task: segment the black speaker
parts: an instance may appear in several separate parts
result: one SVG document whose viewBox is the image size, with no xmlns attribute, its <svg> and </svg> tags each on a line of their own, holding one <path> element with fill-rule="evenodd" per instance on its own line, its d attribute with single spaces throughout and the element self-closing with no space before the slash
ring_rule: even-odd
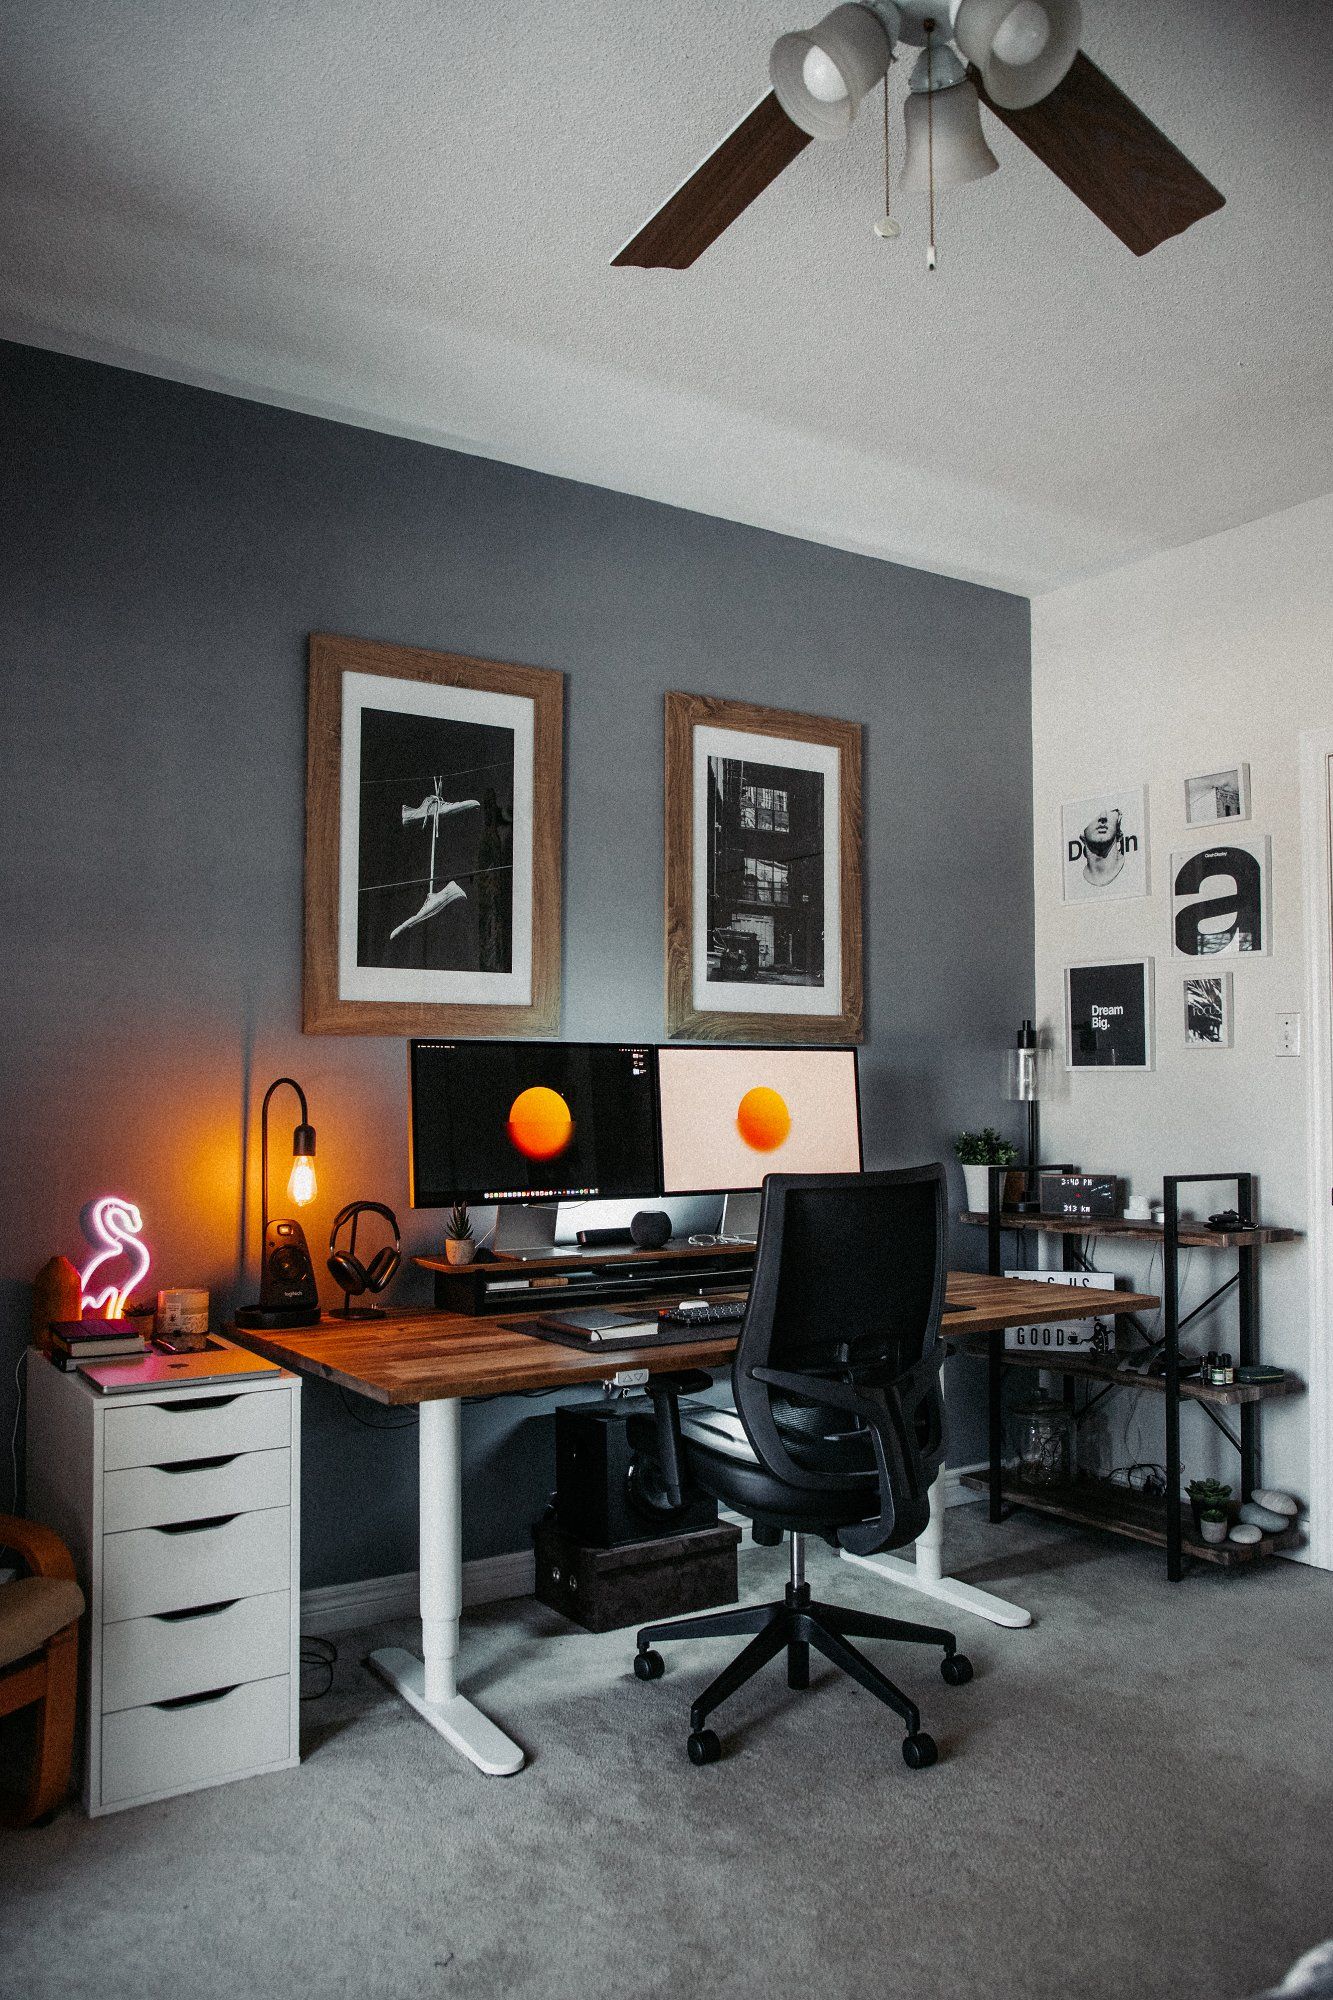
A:
<svg viewBox="0 0 1333 2000">
<path fill-rule="evenodd" d="M 319 1322 L 320 1310 L 316 1279 L 309 1250 L 301 1225 L 290 1219 L 271 1220 L 265 1230 L 259 1306 L 240 1309 L 235 1315 L 236 1325 L 257 1330 L 313 1325 Z"/>
<path fill-rule="evenodd" d="M 630 1222 L 630 1232 L 635 1245 L 647 1249 L 660 1249 L 670 1240 L 672 1233 L 671 1218 L 663 1211 L 644 1210 L 635 1213 Z"/>
<path fill-rule="evenodd" d="M 677 1535 L 716 1524 L 717 1502 L 708 1495 L 690 1496 L 682 1508 L 669 1512 L 647 1504 L 654 1480 L 630 1445 L 629 1428 L 632 1419 L 652 1426 L 652 1409 L 646 1399 L 635 1398 L 605 1406 L 567 1406 L 556 1410 L 556 1471 L 555 1512 L 560 1528 L 580 1544 L 606 1548 Z"/>
</svg>

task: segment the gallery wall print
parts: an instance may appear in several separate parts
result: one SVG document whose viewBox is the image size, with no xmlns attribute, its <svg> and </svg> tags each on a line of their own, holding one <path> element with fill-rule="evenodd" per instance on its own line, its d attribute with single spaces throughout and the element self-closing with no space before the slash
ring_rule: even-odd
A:
<svg viewBox="0 0 1333 2000">
<path fill-rule="evenodd" d="M 1213 824 L 1224 821 L 1244 821 L 1250 818 L 1250 776 L 1248 764 L 1240 763 L 1185 779 L 1186 821 L 1192 826 Z"/>
<path fill-rule="evenodd" d="M 1232 1041 L 1232 975 L 1228 973 L 1186 978 L 1183 983 L 1183 1013 L 1185 1046 L 1194 1050 L 1216 1050 L 1230 1048 Z"/>
<path fill-rule="evenodd" d="M 672 691 L 665 698 L 666 1017 L 668 1034 L 702 1040 L 837 1043 L 863 1038 L 861 867 L 861 729 L 858 724 Z"/>
<path fill-rule="evenodd" d="M 1189 959 L 1266 954 L 1271 950 L 1270 890 L 1271 882 L 1271 843 L 1268 836 L 1229 835 L 1226 840 L 1191 853 L 1177 852 L 1171 856 L 1171 913 L 1173 954 Z"/>
<path fill-rule="evenodd" d="M 1098 1069 L 1145 1070 L 1153 1067 L 1152 1021 L 1153 961 L 1148 959 L 1075 965 L 1065 969 L 1066 1067 L 1076 1071 Z"/>
<path fill-rule="evenodd" d="M 1064 901 L 1105 901 L 1117 898 L 1140 897 L 1148 893 L 1148 840 L 1146 787 L 1110 791 L 1065 804 L 1062 810 L 1062 879 Z"/>
<path fill-rule="evenodd" d="M 309 646 L 303 1027 L 307 1033 L 488 1036 L 551 1033 L 559 1027 L 563 705 L 565 677 L 559 672 L 316 633 Z"/>
</svg>

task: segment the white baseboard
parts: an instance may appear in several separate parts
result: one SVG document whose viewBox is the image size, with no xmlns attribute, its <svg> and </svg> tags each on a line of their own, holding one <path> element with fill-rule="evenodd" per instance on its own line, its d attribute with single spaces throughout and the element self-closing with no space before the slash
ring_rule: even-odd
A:
<svg viewBox="0 0 1333 2000">
<path fill-rule="evenodd" d="M 417 1572 L 402 1573 L 304 1590 L 301 1594 L 301 1629 L 308 1634 L 325 1635 L 400 1618 L 416 1618 L 419 1613 L 419 1582 Z M 463 1599 L 466 1607 L 507 1599 L 532 1595 L 535 1581 L 535 1558 L 531 1548 L 467 1562 L 463 1570 Z"/>
<path fill-rule="evenodd" d="M 419 1585 L 417 1572 L 402 1573 L 304 1590 L 301 1594 L 301 1630 L 312 1635 L 331 1634 L 401 1618 L 416 1618 L 419 1610 Z M 535 1557 L 531 1548 L 464 1563 L 463 1600 L 466 1607 L 532 1595 L 535 1587 Z M 979 1500 L 981 1496 L 961 1486 L 962 1473 L 984 1470 L 984 1461 L 974 1466 L 948 1467 L 945 1476 L 945 1506 L 950 1507 Z M 722 1509 L 721 1518 L 749 1526 L 745 1518 Z"/>
</svg>

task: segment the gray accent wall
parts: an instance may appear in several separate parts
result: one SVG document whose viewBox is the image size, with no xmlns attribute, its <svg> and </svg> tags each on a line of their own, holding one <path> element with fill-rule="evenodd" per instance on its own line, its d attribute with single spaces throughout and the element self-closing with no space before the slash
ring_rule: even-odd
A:
<svg viewBox="0 0 1333 2000">
<path fill-rule="evenodd" d="M 564 1036 L 662 1039 L 662 694 L 677 688 L 855 719 L 864 724 L 867 1024 L 861 1081 L 868 1166 L 942 1157 L 960 1125 L 1007 1121 L 998 1093 L 1000 1051 L 1033 999 L 1029 605 L 1017 597 L 465 455 L 68 358 L 3 345 L 0 354 L 0 665 L 4 681 L 2 1090 L 0 1416 L 7 1442 L 35 1272 L 54 1251 L 79 1260 L 83 1204 L 113 1188 L 142 1205 L 157 1284 L 207 1284 L 221 1315 L 255 1290 L 259 1097 L 275 1074 L 300 1077 L 318 1130 L 319 1195 L 306 1226 L 320 1269 L 331 1215 L 348 1198 L 379 1197 L 399 1210 L 409 1251 L 435 1247 L 440 1218 L 407 1209 L 405 1044 L 300 1034 L 306 635 L 317 628 L 561 669 L 567 677 Z M 416 1461 L 411 1419 L 306 1386 L 303 1582 L 323 1585 L 415 1567 Z M 552 1480 L 550 1401 L 503 1399 L 466 1410 L 467 1555 L 521 1548 Z M 977 1364 L 947 1367 L 953 1462 L 979 1457 L 984 1435 Z M 408 1266 L 391 1296 L 428 1303 L 429 1284 Z M 954 1261 L 979 1264 L 981 1245 L 962 1232 Z M 279 1144 L 295 1115 L 277 1101 Z"/>
</svg>

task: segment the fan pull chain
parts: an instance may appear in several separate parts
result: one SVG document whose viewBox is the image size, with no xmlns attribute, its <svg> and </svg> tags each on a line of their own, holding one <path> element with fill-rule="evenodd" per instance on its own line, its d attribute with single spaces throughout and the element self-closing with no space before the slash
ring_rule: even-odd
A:
<svg viewBox="0 0 1333 2000">
<path fill-rule="evenodd" d="M 927 253 L 927 271 L 933 271 L 937 268 L 935 233 L 935 189 L 933 163 L 933 37 L 936 24 L 932 18 L 924 22 L 926 37 L 927 74 L 927 134 L 928 156 L 929 234 Z"/>
<path fill-rule="evenodd" d="M 889 72 L 886 68 L 883 84 L 884 215 L 874 225 L 874 233 L 882 240 L 892 240 L 900 235 L 900 226 L 891 213 L 891 162 L 889 138 Z"/>
</svg>

